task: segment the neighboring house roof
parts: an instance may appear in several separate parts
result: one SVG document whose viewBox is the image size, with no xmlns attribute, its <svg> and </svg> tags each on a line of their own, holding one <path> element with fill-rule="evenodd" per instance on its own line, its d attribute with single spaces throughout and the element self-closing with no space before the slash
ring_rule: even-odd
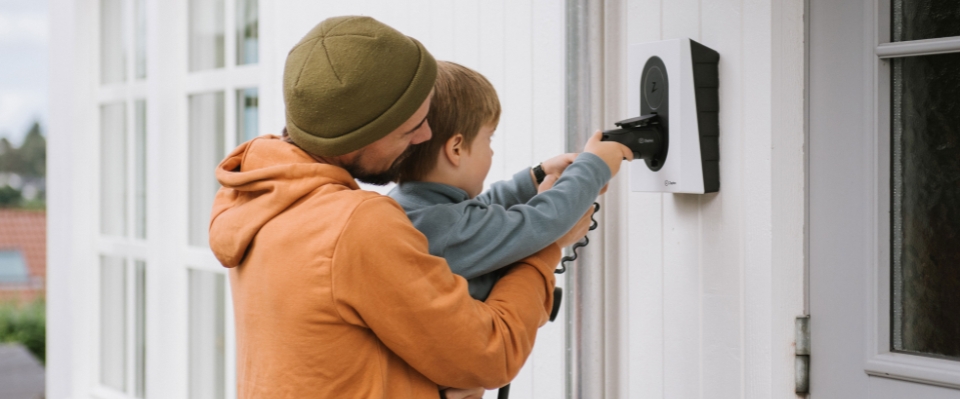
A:
<svg viewBox="0 0 960 399">
<path fill-rule="evenodd" d="M 0 209 L 0 251 L 9 250 L 19 250 L 30 276 L 45 279 L 46 271 L 46 211 L 22 210 Z"/>
</svg>

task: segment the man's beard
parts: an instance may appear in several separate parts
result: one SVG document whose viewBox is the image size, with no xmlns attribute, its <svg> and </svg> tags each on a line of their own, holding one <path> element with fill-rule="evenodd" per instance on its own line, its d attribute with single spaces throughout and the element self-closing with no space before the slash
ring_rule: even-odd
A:
<svg viewBox="0 0 960 399">
<path fill-rule="evenodd" d="M 366 170 L 360 166 L 364 153 L 360 152 L 352 164 L 341 166 L 345 169 L 357 180 L 372 185 L 383 186 L 391 182 L 395 181 L 399 174 L 401 163 L 412 154 L 414 146 L 411 145 L 393 162 L 387 170 L 380 172 L 374 173 Z"/>
</svg>

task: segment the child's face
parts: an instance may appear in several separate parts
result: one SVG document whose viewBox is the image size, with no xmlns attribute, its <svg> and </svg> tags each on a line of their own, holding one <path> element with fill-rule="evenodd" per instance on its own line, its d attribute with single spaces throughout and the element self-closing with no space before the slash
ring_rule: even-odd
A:
<svg viewBox="0 0 960 399">
<path fill-rule="evenodd" d="M 473 198 L 480 194 L 483 188 L 483 183 L 488 173 L 492 163 L 493 151 L 491 147 L 492 136 L 495 130 L 495 126 L 483 126 L 478 133 L 473 142 L 469 150 L 464 151 L 461 157 L 461 177 L 463 180 L 462 188 L 467 192 L 470 198 Z"/>
</svg>

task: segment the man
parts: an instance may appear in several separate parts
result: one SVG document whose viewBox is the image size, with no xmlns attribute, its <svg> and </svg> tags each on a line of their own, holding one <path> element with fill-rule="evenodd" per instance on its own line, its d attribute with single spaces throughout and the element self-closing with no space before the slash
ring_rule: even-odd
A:
<svg viewBox="0 0 960 399">
<path fill-rule="evenodd" d="M 359 190 L 353 178 L 380 185 L 395 177 L 396 166 L 410 146 L 428 140 L 432 134 L 426 120 L 437 63 L 420 43 L 369 17 L 339 17 L 325 20 L 308 33 L 289 54 L 283 76 L 288 138 L 260 138 L 239 146 L 220 165 L 215 173 L 223 186 L 215 198 L 210 229 L 210 245 L 220 262 L 229 268 L 236 322 L 238 395 L 242 398 L 437 398 L 438 386 L 494 388 L 506 384 L 516 375 L 532 349 L 538 327 L 546 323 L 553 299 L 554 269 L 561 255 L 556 243 L 515 265 L 498 283 L 485 303 L 470 299 L 465 280 L 452 274 L 443 259 L 428 255 L 428 242 L 411 224 L 401 208 L 391 198 Z"/>
</svg>

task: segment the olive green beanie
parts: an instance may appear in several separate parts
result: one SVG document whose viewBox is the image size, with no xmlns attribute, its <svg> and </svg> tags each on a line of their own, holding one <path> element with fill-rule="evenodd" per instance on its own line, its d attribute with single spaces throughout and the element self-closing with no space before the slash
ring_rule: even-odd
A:
<svg viewBox="0 0 960 399">
<path fill-rule="evenodd" d="M 338 156 L 359 149 L 387 135 L 406 121 L 418 110 L 433 88 L 436 76 L 436 61 L 421 43 L 370 17 L 344 16 L 326 19 L 311 30 L 290 52 L 286 60 L 283 87 L 286 110 L 286 129 L 292 140 L 304 150 L 319 156 Z"/>
</svg>

